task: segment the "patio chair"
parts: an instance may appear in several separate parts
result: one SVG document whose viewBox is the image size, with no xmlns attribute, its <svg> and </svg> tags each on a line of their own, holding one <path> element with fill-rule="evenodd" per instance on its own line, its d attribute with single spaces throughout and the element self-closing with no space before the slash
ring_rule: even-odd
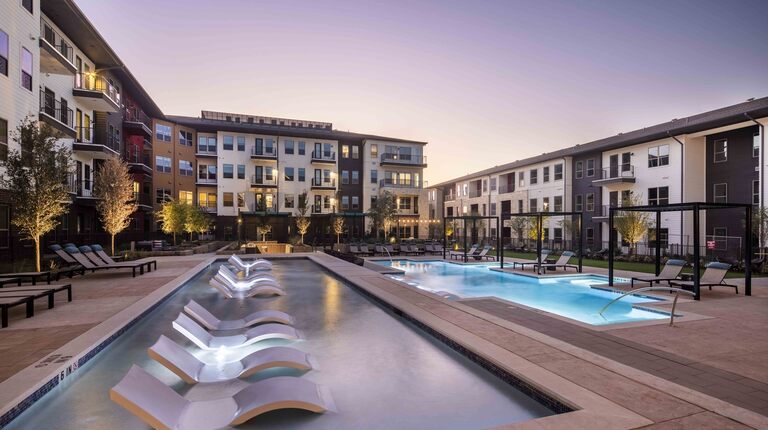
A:
<svg viewBox="0 0 768 430">
<path fill-rule="evenodd" d="M 451 259 L 458 258 L 463 258 L 464 254 L 464 252 L 460 250 L 456 251 L 449 251 L 449 256 Z M 476 253 L 478 246 L 477 244 L 474 244 L 467 253 L 468 258 L 472 256 L 472 255 Z"/>
<path fill-rule="evenodd" d="M 216 336 L 210 333 L 184 313 L 180 313 L 172 323 L 173 328 L 201 348 L 207 350 L 215 350 L 222 347 L 229 348 L 237 348 L 253 344 L 262 341 L 270 339 L 277 339 L 296 340 L 302 337 L 299 331 L 292 327 L 281 324 L 269 323 L 250 328 L 246 331 L 240 334 Z"/>
<path fill-rule="evenodd" d="M 270 261 L 263 259 L 257 259 L 252 261 L 246 262 L 237 255 L 233 254 L 227 261 L 239 270 L 245 272 L 245 276 L 249 276 L 251 271 L 264 270 L 272 270 L 272 264 Z"/>
<path fill-rule="evenodd" d="M 9 312 L 10 308 L 20 305 L 26 305 L 26 318 L 34 317 L 34 305 L 33 298 L 30 294 L 25 296 L 15 297 L 0 297 L 0 327 L 3 328 L 7 327 L 9 323 Z"/>
<path fill-rule="evenodd" d="M 630 287 L 634 289 L 634 282 L 647 282 L 651 287 L 655 281 L 655 283 L 660 283 L 665 280 L 668 283 L 677 279 L 686 263 L 684 260 L 675 259 L 671 259 L 666 262 L 664 267 L 657 277 L 653 275 L 640 277 L 632 277 L 630 280 Z"/>
<path fill-rule="evenodd" d="M 82 274 L 85 275 L 85 268 L 80 264 L 71 256 L 66 252 L 64 250 L 60 245 L 55 244 L 49 246 L 49 249 L 55 253 L 59 258 L 62 261 L 67 264 L 67 268 L 71 270 L 82 270 Z"/>
<path fill-rule="evenodd" d="M 106 264 L 117 264 L 128 263 L 124 261 L 115 261 L 117 260 L 121 260 L 124 258 L 122 256 L 116 257 L 111 257 L 106 253 L 101 245 L 95 244 L 90 246 L 94 253 L 103 260 Z M 157 268 L 157 260 L 145 258 L 133 261 L 132 262 L 138 263 L 145 263 L 148 265 L 152 265 L 154 270 L 158 269 Z"/>
<path fill-rule="evenodd" d="M 47 284 L 45 285 L 37 286 L 33 285 L 29 286 L 19 286 L 3 288 L 0 289 L 0 294 L 11 293 L 21 293 L 41 291 L 50 291 L 53 293 L 62 292 L 66 292 L 68 302 L 72 302 L 72 288 L 71 284 Z M 51 294 L 51 300 L 53 297 Z"/>
<path fill-rule="evenodd" d="M 98 270 L 121 269 L 131 269 L 133 278 L 136 276 L 136 269 L 139 269 L 141 275 L 144 273 L 144 263 L 135 264 L 125 263 L 120 263 L 112 265 L 96 265 L 83 254 L 78 248 L 69 246 L 63 249 L 81 265 L 86 269 L 94 272 Z M 90 247 L 82 247 L 88 249 L 90 253 Z"/>
<path fill-rule="evenodd" d="M 261 310 L 252 313 L 243 318 L 231 320 L 221 320 L 214 315 L 207 309 L 195 301 L 191 299 L 188 304 L 184 306 L 184 311 L 190 316 L 209 330 L 229 330 L 246 328 L 254 325 L 271 322 L 276 323 L 291 325 L 295 322 L 293 317 L 283 312 L 275 310 Z"/>
<path fill-rule="evenodd" d="M 555 263 L 542 263 L 542 267 L 545 271 L 550 269 L 555 270 L 558 268 L 563 268 L 566 272 L 568 268 L 573 268 L 579 271 L 578 265 L 568 264 L 571 258 L 575 256 L 575 253 L 571 251 L 563 251 Z M 534 267 L 538 267 L 538 263 L 534 263 Z M 542 256 L 542 261 L 546 260 Z"/>
<path fill-rule="evenodd" d="M 311 356 L 307 353 L 297 349 L 281 346 L 269 347 L 256 351 L 239 360 L 222 364 L 208 364 L 198 359 L 186 349 L 162 334 L 153 346 L 148 349 L 149 356 L 173 372 L 188 384 L 216 382 L 248 377 L 256 373 L 267 369 L 280 367 L 308 371 L 316 367 Z"/>
<path fill-rule="evenodd" d="M 399 250 L 395 250 L 393 245 L 386 245 L 384 246 L 387 251 L 389 251 L 390 255 L 398 255 L 400 254 Z"/>
<path fill-rule="evenodd" d="M 706 268 L 700 279 L 699 286 L 702 287 L 708 287 L 710 291 L 712 287 L 719 286 L 734 288 L 737 295 L 738 293 L 738 286 L 734 284 L 730 284 L 724 283 L 725 276 L 732 266 L 726 263 L 718 262 L 710 262 L 705 266 Z M 694 287 L 694 281 L 670 281 L 669 285 L 689 289 Z"/>
<path fill-rule="evenodd" d="M 358 245 L 349 244 L 349 252 L 354 255 L 358 255 L 362 254 L 362 250 L 361 252 Z"/>
<path fill-rule="evenodd" d="M 374 245 L 374 254 L 377 255 L 385 255 L 388 253 L 387 252 L 384 246 L 379 244 L 375 244 L 377 245 Z"/>
<path fill-rule="evenodd" d="M 515 269 L 518 265 L 522 268 L 520 269 L 524 271 L 526 266 L 530 266 L 537 267 L 539 263 L 538 258 L 533 260 L 528 260 L 520 262 L 516 261 L 512 261 L 512 268 Z M 543 265 L 551 252 L 551 251 L 546 249 L 542 249 L 540 256 L 540 260 Z"/>
<path fill-rule="evenodd" d="M 433 254 L 442 254 L 444 250 L 443 245 L 441 244 L 434 244 L 433 246 L 434 252 L 433 250 Z"/>
<path fill-rule="evenodd" d="M 359 248 L 362 255 L 363 254 L 365 256 L 372 256 L 374 253 L 371 251 L 369 249 L 367 245 L 368 244 L 361 244 Z"/>
<path fill-rule="evenodd" d="M 424 252 L 430 254 L 434 254 L 435 252 L 434 245 L 430 243 L 426 244 L 425 245 Z"/>
<path fill-rule="evenodd" d="M 488 253 L 492 248 L 491 246 L 487 245 L 485 245 L 478 254 L 474 254 L 471 256 L 474 260 L 478 260 L 479 261 L 485 259 L 490 259 L 495 260 L 495 256 L 491 255 L 488 255 Z"/>
<path fill-rule="evenodd" d="M 273 285 L 257 285 L 249 288 L 237 289 L 230 287 L 215 277 L 209 280 L 209 284 L 221 293 L 228 299 L 242 299 L 250 297 L 263 296 L 272 296 L 276 295 L 280 296 L 285 295 L 285 291 L 280 287 Z"/>
<path fill-rule="evenodd" d="M 300 409 L 318 413 L 335 410 L 335 405 L 328 389 L 304 378 L 285 376 L 269 378 L 252 383 L 231 396 L 216 399 L 193 401 L 188 400 L 138 366 L 134 365 L 118 384 L 110 389 L 110 399 L 153 428 L 162 429 L 208 429 L 230 427 L 244 423 L 258 415 L 280 409 Z"/>
<path fill-rule="evenodd" d="M 68 297 L 71 302 L 71 285 L 54 285 L 49 288 L 37 287 L 31 288 L 17 287 L 7 289 L 10 291 L 0 290 L 0 309 L 2 309 L 2 314 L 0 317 L 2 320 L 2 328 L 7 327 L 8 323 L 8 316 L 9 308 L 22 304 L 27 304 L 26 313 L 27 318 L 34 316 L 34 301 L 38 299 L 47 299 L 48 310 L 55 306 L 54 297 L 55 292 L 68 291 Z"/>
</svg>

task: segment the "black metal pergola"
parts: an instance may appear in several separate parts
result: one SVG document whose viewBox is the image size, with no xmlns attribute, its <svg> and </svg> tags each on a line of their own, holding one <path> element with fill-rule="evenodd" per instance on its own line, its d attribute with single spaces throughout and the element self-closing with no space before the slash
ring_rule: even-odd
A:
<svg viewBox="0 0 768 430">
<path fill-rule="evenodd" d="M 582 273 L 583 249 L 583 215 L 581 212 L 567 211 L 561 211 L 559 212 L 543 212 L 505 213 L 500 217 L 503 219 L 517 217 L 536 218 L 538 228 L 543 231 L 543 221 L 545 217 L 566 217 L 568 216 L 577 218 L 577 226 L 572 228 L 572 230 L 578 232 L 578 247 L 577 251 L 578 261 L 578 272 Z M 541 274 L 541 270 L 542 264 L 541 257 L 543 233 L 539 231 L 536 236 L 537 248 L 538 274 Z M 501 268 L 504 267 L 502 259 L 501 261 Z"/>
<path fill-rule="evenodd" d="M 463 261 L 468 263 L 467 244 L 467 221 L 471 221 L 473 230 L 477 227 L 477 221 L 490 220 L 495 221 L 496 231 L 496 255 L 497 259 L 503 266 L 503 254 L 501 244 L 501 232 L 499 220 L 499 217 L 491 216 L 469 215 L 463 216 L 445 216 L 443 219 L 443 259 L 445 259 L 448 251 L 447 234 L 446 235 L 447 224 L 455 220 L 462 220 L 463 244 Z"/>
<path fill-rule="evenodd" d="M 661 212 L 678 212 L 682 214 L 689 211 L 693 213 L 693 288 L 695 301 L 700 299 L 700 210 L 743 209 L 745 212 L 744 256 L 745 278 L 745 295 L 751 296 L 752 224 L 752 214 L 753 206 L 749 204 L 693 202 L 675 204 L 620 207 L 611 207 L 609 211 L 609 285 L 613 286 L 614 264 L 614 256 L 617 236 L 614 227 L 614 217 L 619 212 L 655 212 L 656 229 L 658 233 L 661 223 Z M 655 243 L 655 274 L 659 276 L 661 269 L 661 242 L 657 236 Z"/>
</svg>

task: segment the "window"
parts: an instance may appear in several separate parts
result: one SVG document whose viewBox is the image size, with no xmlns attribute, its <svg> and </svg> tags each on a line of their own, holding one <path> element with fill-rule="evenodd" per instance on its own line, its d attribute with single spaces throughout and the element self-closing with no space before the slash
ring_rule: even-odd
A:
<svg viewBox="0 0 768 430">
<path fill-rule="evenodd" d="M 352 201 L 351 208 L 354 209 L 359 209 L 359 196 L 352 196 L 351 201 Z M 354 156 L 354 151 L 353 154 Z"/>
<path fill-rule="evenodd" d="M 590 246 L 594 245 L 594 228 L 591 227 L 586 229 L 586 242 L 588 246 Z"/>
<path fill-rule="evenodd" d="M 574 211 L 578 212 L 582 212 L 583 210 L 583 197 L 581 194 L 577 194 L 574 198 Z"/>
<path fill-rule="evenodd" d="M 9 38 L 8 34 L 0 30 L 0 74 L 8 76 L 9 48 Z"/>
<path fill-rule="evenodd" d="M 284 178 L 285 181 L 294 181 L 294 168 L 292 167 L 285 167 L 285 171 Z"/>
<path fill-rule="evenodd" d="M 198 136 L 198 153 L 217 153 L 216 142 L 216 137 L 210 136 Z"/>
<path fill-rule="evenodd" d="M 342 210 L 346 210 L 349 209 L 349 196 L 344 195 L 341 199 L 341 208 Z"/>
<path fill-rule="evenodd" d="M 359 159 L 359 146 L 352 146 L 352 158 L 355 159 Z M 354 202 L 354 198 L 353 196 L 353 200 Z M 354 203 L 353 206 L 354 208 Z"/>
<path fill-rule="evenodd" d="M 323 205 L 324 209 L 330 209 L 330 196 L 326 196 L 328 195 L 324 196 L 323 197 Z"/>
<path fill-rule="evenodd" d="M 162 156 L 156 156 L 156 170 L 159 172 L 168 173 L 172 172 L 171 158 Z"/>
<path fill-rule="evenodd" d="M 21 57 L 21 86 L 26 89 L 32 91 L 32 80 L 33 60 L 32 53 L 28 50 L 26 48 L 22 48 Z"/>
<path fill-rule="evenodd" d="M 193 192 L 191 191 L 179 191 L 179 202 L 186 204 L 192 205 L 193 203 Z"/>
<path fill-rule="evenodd" d="M 356 170 L 351 172 L 351 183 L 354 184 L 359 184 L 359 171 Z"/>
<path fill-rule="evenodd" d="M 524 204 L 523 200 L 518 200 L 518 208 L 517 213 L 523 213 L 524 211 Z"/>
<path fill-rule="evenodd" d="M 758 133 L 754 133 L 753 136 L 753 141 L 752 154 L 753 158 L 755 158 L 759 157 L 760 147 L 760 134 Z M 0 46 L 0 50 L 2 49 Z M 0 67 L 2 67 L 1 64 Z"/>
<path fill-rule="evenodd" d="M 8 123 L 5 119 L 0 119 L 0 160 L 6 161 L 8 157 Z"/>
<path fill-rule="evenodd" d="M 179 175 L 182 176 L 192 176 L 193 174 L 193 170 L 192 163 L 189 161 L 183 160 L 179 160 Z"/>
<path fill-rule="evenodd" d="M 350 152 L 349 145 L 342 145 L 341 148 L 342 158 L 349 158 Z"/>
<path fill-rule="evenodd" d="M 398 199 L 398 209 L 403 210 L 410 210 L 411 206 L 411 201 L 410 197 L 402 197 Z"/>
<path fill-rule="evenodd" d="M 532 169 L 531 171 L 530 169 L 530 177 L 529 181 L 530 185 L 534 185 L 538 183 L 538 172 L 536 169 Z"/>
<path fill-rule="evenodd" d="M 669 188 L 665 186 L 666 187 L 648 188 L 648 205 L 665 205 L 669 203 Z M 623 194 L 622 198 L 626 197 Z"/>
<path fill-rule="evenodd" d="M 661 145 L 648 148 L 648 167 L 650 168 L 669 165 L 669 145 Z"/>
<path fill-rule="evenodd" d="M 299 141 L 298 144 L 298 155 L 305 155 L 306 153 L 306 143 L 303 141 Z"/>
<path fill-rule="evenodd" d="M 373 158 L 377 158 L 378 156 L 378 148 L 377 144 L 371 144 L 371 157 Z"/>
<path fill-rule="evenodd" d="M 289 153 L 290 155 L 294 154 L 294 141 L 292 140 L 286 140 L 284 144 L 284 153 L 288 155 Z"/>
<path fill-rule="evenodd" d="M 482 181 L 482 192 L 485 193 L 488 191 L 487 186 L 487 181 L 488 180 L 484 179 Z"/>
<path fill-rule="evenodd" d="M 234 167 L 232 164 L 223 164 L 223 178 L 228 179 L 233 179 Z"/>
<path fill-rule="evenodd" d="M 727 203 L 728 188 L 727 183 L 718 183 L 713 185 L 713 203 Z"/>
<path fill-rule="evenodd" d="M 563 165 L 561 162 L 560 164 L 556 164 L 554 167 L 554 179 L 555 181 L 564 179 L 563 178 Z"/>
<path fill-rule="evenodd" d="M 237 178 L 240 179 L 245 179 L 245 165 L 237 165 Z"/>
<path fill-rule="evenodd" d="M 376 169 L 372 169 L 370 173 L 370 181 L 372 184 L 376 184 L 378 181 L 377 177 L 378 175 L 377 171 Z"/>
<path fill-rule="evenodd" d="M 659 244 L 661 248 L 667 248 L 668 244 L 669 235 L 668 228 L 660 228 L 658 231 L 658 236 Z M 649 228 L 648 231 L 649 247 L 654 248 L 656 247 L 656 242 L 657 238 L 656 229 L 654 228 Z"/>
<path fill-rule="evenodd" d="M 589 212 L 594 212 L 595 201 L 594 194 L 595 193 L 590 193 L 586 194 L 586 211 Z"/>
<path fill-rule="evenodd" d="M 349 184 L 349 171 L 345 170 L 344 169 L 341 173 L 341 183 L 344 184 Z"/>
<path fill-rule="evenodd" d="M 549 166 L 545 166 L 543 169 L 543 182 L 545 183 L 549 182 L 550 178 L 550 170 Z"/>
<path fill-rule="evenodd" d="M 216 165 L 212 165 L 198 164 L 198 179 L 204 181 L 212 182 L 216 180 Z"/>
<path fill-rule="evenodd" d="M 728 144 L 727 139 L 720 139 L 714 141 L 714 163 L 726 162 L 728 158 Z"/>
<path fill-rule="evenodd" d="M 33 11 L 33 0 L 22 0 L 21 3 L 23 7 L 31 13 L 35 13 Z"/>
<path fill-rule="evenodd" d="M 180 130 L 179 133 L 179 144 L 183 146 L 187 146 L 191 147 L 193 143 L 192 132 Z"/>
<path fill-rule="evenodd" d="M 535 198 L 529 200 L 529 211 L 532 212 L 538 212 L 537 198 L 536 200 Z"/>
<path fill-rule="evenodd" d="M 525 185 L 525 177 L 524 172 L 520 172 L 519 177 L 519 185 L 520 187 L 524 187 Z"/>
<path fill-rule="evenodd" d="M 161 188 L 157 188 L 156 191 L 156 203 L 161 204 L 171 200 L 172 198 L 172 194 L 171 196 L 172 191 L 169 189 Z"/>
<path fill-rule="evenodd" d="M 162 141 L 171 142 L 172 140 L 172 127 L 167 125 L 157 124 L 155 126 L 156 137 L 158 141 Z"/>
<path fill-rule="evenodd" d="M 238 192 L 237 195 L 237 199 L 238 207 L 244 207 L 246 206 L 245 199 L 245 193 L 243 192 Z"/>
<path fill-rule="evenodd" d="M 490 177 L 490 191 L 496 191 L 497 189 L 497 179 L 496 177 L 492 177 L 491 179 Z"/>
<path fill-rule="evenodd" d="M 200 192 L 198 195 L 198 205 L 202 207 L 215 208 L 217 203 L 217 198 L 215 193 Z"/>
<path fill-rule="evenodd" d="M 575 178 L 578 179 L 584 178 L 583 177 L 584 172 L 583 171 L 584 165 L 583 161 L 577 161 L 575 164 Z"/>
<path fill-rule="evenodd" d="M 550 200 L 549 197 L 543 197 L 542 202 L 542 211 L 544 212 L 548 212 L 550 211 L 549 200 Z"/>
<path fill-rule="evenodd" d="M 234 207 L 234 194 L 231 192 L 224 192 L 223 195 L 223 206 L 226 207 Z"/>
<path fill-rule="evenodd" d="M 595 160 L 593 159 L 589 159 L 588 161 L 587 159 L 586 170 L 586 176 L 589 177 L 593 177 L 595 174 Z"/>
<path fill-rule="evenodd" d="M 298 168 L 298 181 L 301 182 L 305 182 L 305 168 Z"/>
<path fill-rule="evenodd" d="M 244 153 L 245 149 L 246 140 L 244 136 L 237 136 L 237 150 Z"/>
<path fill-rule="evenodd" d="M 284 196 L 284 208 L 291 209 L 295 207 L 295 199 L 294 195 L 290 194 Z"/>
<path fill-rule="evenodd" d="M 234 140 L 233 136 L 226 135 L 224 136 L 223 137 L 223 150 L 233 150 L 234 146 Z"/>
<path fill-rule="evenodd" d="M 562 242 L 563 238 L 563 229 L 559 227 L 555 227 L 557 228 L 554 228 L 554 233 L 553 237 L 554 241 L 558 242 Z"/>
<path fill-rule="evenodd" d="M 760 184 L 759 180 L 753 180 L 752 183 L 752 202 L 755 206 L 760 204 Z"/>
<path fill-rule="evenodd" d="M 554 212 L 562 212 L 563 210 L 563 197 L 561 196 L 555 196 L 554 199 Z"/>
</svg>

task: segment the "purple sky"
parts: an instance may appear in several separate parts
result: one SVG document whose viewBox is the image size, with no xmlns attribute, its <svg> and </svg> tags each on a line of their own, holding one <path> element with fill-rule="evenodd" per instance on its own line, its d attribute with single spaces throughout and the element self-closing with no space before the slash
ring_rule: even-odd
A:
<svg viewBox="0 0 768 430">
<path fill-rule="evenodd" d="M 201 109 L 218 110 L 334 122 L 334 128 L 429 141 L 427 179 L 434 183 L 484 168 L 762 96 L 768 95 L 768 58 L 766 54 L 768 2 L 764 1 L 497 1 L 311 1 L 77 0 L 78 4 L 146 88 L 165 113 L 198 116 Z"/>
</svg>

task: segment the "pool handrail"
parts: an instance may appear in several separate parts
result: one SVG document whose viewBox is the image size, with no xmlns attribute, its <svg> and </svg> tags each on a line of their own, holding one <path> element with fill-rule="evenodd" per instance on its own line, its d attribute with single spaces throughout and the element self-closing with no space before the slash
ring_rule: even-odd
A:
<svg viewBox="0 0 768 430">
<path fill-rule="evenodd" d="M 603 317 L 603 312 L 609 308 L 609 307 L 623 298 L 630 295 L 634 295 L 638 292 L 643 291 L 664 291 L 675 292 L 672 308 L 670 314 L 670 326 L 672 326 L 674 321 L 676 304 L 680 293 L 687 294 L 695 298 L 695 293 L 679 288 L 657 286 L 659 287 L 645 287 L 629 291 L 614 299 L 608 303 L 600 310 L 599 315 Z"/>
</svg>

